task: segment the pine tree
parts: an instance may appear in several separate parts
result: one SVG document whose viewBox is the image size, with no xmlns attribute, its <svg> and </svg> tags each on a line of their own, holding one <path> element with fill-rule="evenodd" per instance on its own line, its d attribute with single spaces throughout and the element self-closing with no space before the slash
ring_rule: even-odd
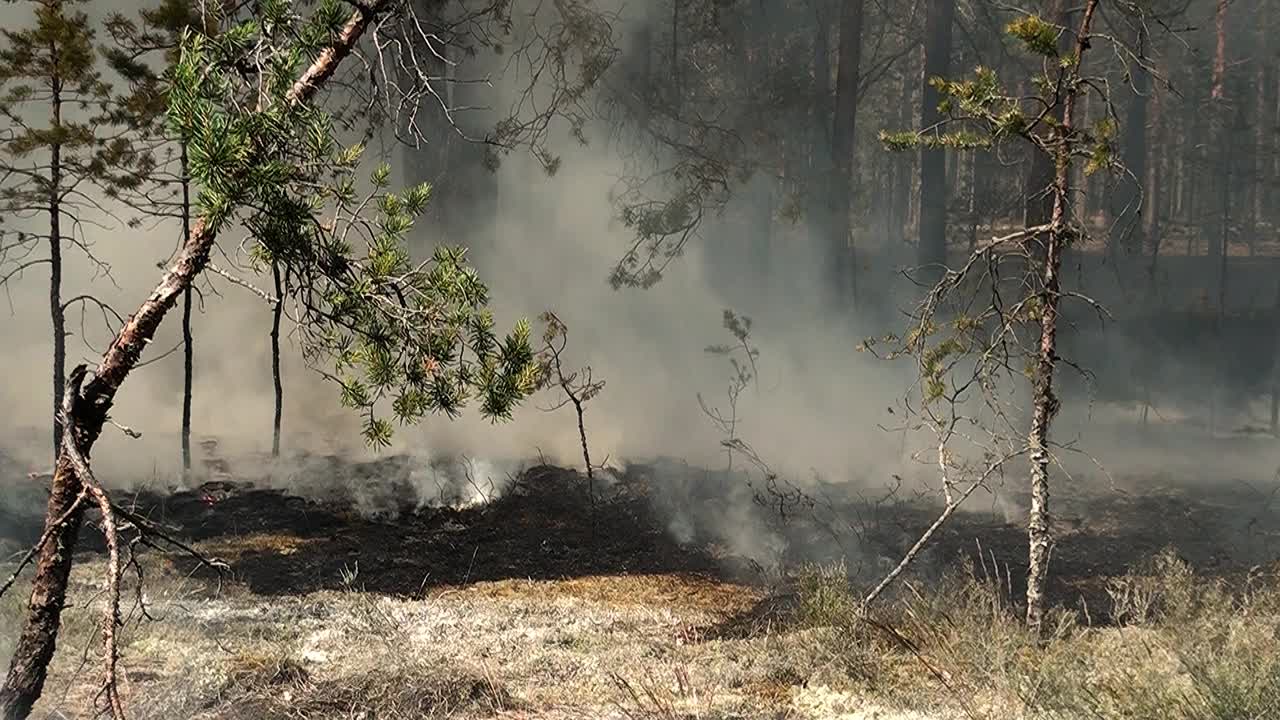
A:
<svg viewBox="0 0 1280 720">
<path fill-rule="evenodd" d="M 311 364 L 339 385 L 343 402 L 363 414 L 365 439 L 373 446 L 386 445 L 394 432 L 390 416 L 403 423 L 420 421 L 433 412 L 455 417 L 473 399 L 487 418 L 504 419 L 538 385 L 539 367 L 530 344 L 530 325 L 522 320 L 503 338 L 496 337 L 486 287 L 465 261 L 465 249 L 439 248 L 427 261 L 411 258 L 404 241 L 430 198 L 430 187 L 419 185 L 398 193 L 389 190 L 390 167 L 381 163 L 366 176 L 364 147 L 339 144 L 331 116 L 318 105 L 320 93 L 371 26 L 399 6 L 389 0 L 362 3 L 354 13 L 340 0 L 321 0 L 305 16 L 287 0 L 264 0 L 221 19 L 219 34 L 187 33 L 167 92 L 169 132 L 188 141 L 191 177 L 197 190 L 198 216 L 182 248 L 152 292 L 122 326 L 88 382 L 82 365 L 65 404 L 72 431 L 55 468 L 46 518 L 46 541 L 38 555 L 28 615 L 0 695 L 0 718 L 25 719 L 41 693 L 56 643 L 75 543 L 83 518 L 83 492 L 93 494 L 107 519 L 113 514 L 106 492 L 88 474 L 85 459 L 104 426 L 112 401 L 169 311 L 205 268 L 220 233 L 238 225 L 250 233 L 262 262 L 277 262 L 295 279 L 292 303 L 299 307 L 302 347 Z M 108 682 L 113 681 L 115 648 L 107 638 Z M 107 584 L 119 590 L 117 576 Z"/>
<path fill-rule="evenodd" d="M 972 469 L 954 465 L 948 444 L 957 439 L 957 422 L 982 424 L 963 412 L 976 394 L 992 419 L 986 429 L 995 439 L 976 443 L 986 466 L 963 494 L 974 491 L 992 471 L 1015 457 L 1026 455 L 1030 461 L 1029 559 L 1026 598 L 1026 623 L 1037 633 L 1043 630 L 1052 535 L 1049 512 L 1051 428 L 1060 406 L 1054 379 L 1060 362 L 1058 343 L 1059 315 L 1064 295 L 1062 284 L 1063 255 L 1070 244 L 1085 236 L 1086 230 L 1073 213 L 1071 181 L 1077 157 L 1088 157 L 1085 173 L 1118 168 L 1113 145 L 1116 126 L 1105 120 L 1090 129 L 1077 115 L 1080 97 L 1103 86 L 1083 71 L 1099 0 L 1088 0 L 1073 33 L 1036 15 L 1026 15 L 1008 24 L 1007 31 L 1043 68 L 1030 82 L 1038 91 L 1031 102 L 1008 89 L 993 69 L 980 67 L 966 80 L 931 79 L 939 97 L 940 123 L 917 132 L 882 133 L 882 139 L 893 149 L 918 148 L 981 149 L 1016 140 L 1026 145 L 1051 171 L 1046 186 L 1034 190 L 1047 204 L 1047 217 L 1029 202 L 1028 219 L 1040 221 L 978 247 L 963 266 L 948 271 L 929 291 L 911 321 L 912 329 L 896 352 L 917 360 L 919 373 L 919 412 L 938 438 L 948 512 L 954 510 L 958 475 L 974 476 Z M 1014 424 L 997 389 L 1014 380 L 1031 380 L 1030 426 L 1021 442 L 1001 434 Z M 1001 264 L 1017 268 L 1010 280 Z M 977 300 L 976 293 L 990 292 L 990 299 Z M 1023 377 L 1010 369 L 1025 367 Z"/>
<path fill-rule="evenodd" d="M 198 5 L 180 0 L 163 0 L 157 7 L 140 11 L 137 21 L 117 12 L 107 19 L 106 29 L 114 42 L 103 51 L 110 67 L 128 82 L 129 92 L 116 109 L 117 120 L 132 130 L 135 159 L 131 166 L 122 170 L 123 182 L 118 183 L 111 194 L 150 218 L 175 218 L 180 221 L 181 239 L 191 231 L 191 181 L 186 139 L 169 134 L 165 118 L 169 78 L 168 69 L 177 62 L 182 36 L 190 29 L 213 30 L 201 16 Z M 194 361 L 194 340 L 192 332 L 193 289 L 189 288 L 183 294 L 182 333 L 183 337 L 184 385 L 181 430 L 181 451 L 184 476 L 191 470 L 191 426 Z"/>
<path fill-rule="evenodd" d="M 0 188 L 0 214 L 11 218 L 39 220 L 42 231 L 23 232 L 5 246 L 7 256 L 18 259 L 0 268 L 0 286 L 23 275 L 27 270 L 43 264 L 49 267 L 49 310 L 52 328 L 53 444 L 56 456 L 63 428 L 57 416 L 65 383 L 66 338 L 66 312 L 71 304 L 98 302 L 87 294 L 63 300 L 64 250 L 74 247 L 102 270 L 107 268 L 94 256 L 82 222 L 84 215 L 101 209 L 89 188 L 103 179 L 106 170 L 126 155 L 127 145 L 115 135 L 110 118 L 112 104 L 111 87 L 102 79 L 92 31 L 85 13 L 72 11 L 85 0 L 37 0 L 25 4 L 34 10 L 34 24 L 23 30 L 0 30 L 0 114 L 13 130 L 0 140 L 0 171 L 9 181 Z"/>
</svg>

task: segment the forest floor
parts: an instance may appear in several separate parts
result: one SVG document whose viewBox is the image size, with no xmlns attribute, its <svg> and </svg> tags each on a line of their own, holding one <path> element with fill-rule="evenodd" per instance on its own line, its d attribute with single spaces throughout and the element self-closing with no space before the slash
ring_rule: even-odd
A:
<svg viewBox="0 0 1280 720">
<path fill-rule="evenodd" d="M 527 470 L 500 498 L 465 510 L 412 506 L 374 516 L 355 512 L 349 498 L 305 498 L 226 482 L 171 494 L 138 493 L 133 507 L 231 566 L 222 578 L 183 555 L 143 554 L 143 590 L 130 572 L 123 648 L 124 694 L 132 718 L 262 719 L 377 718 L 817 718 L 927 720 L 956 717 L 1280 717 L 1280 661 L 1272 651 L 1280 632 L 1280 486 L 1235 483 L 1193 487 L 1155 478 L 1128 478 L 1074 493 L 1061 507 L 1055 562 L 1053 643 L 1037 645 L 1016 622 L 1026 548 L 1019 520 L 980 502 L 945 528 L 901 591 L 864 619 L 847 580 L 866 584 L 930 522 L 936 509 L 920 498 L 833 501 L 827 509 L 845 519 L 846 541 L 817 542 L 832 525 L 776 520 L 774 510 L 712 492 L 683 496 L 679 504 L 704 519 L 722 513 L 721 529 L 760 522 L 789 540 L 785 572 L 738 553 L 731 538 L 673 533 L 669 509 L 653 499 L 673 494 L 655 467 L 633 467 L 588 497 L 580 474 L 543 465 Z M 60 651 L 36 718 L 88 718 L 100 680 L 95 633 L 102 602 L 100 541 L 87 529 Z M 24 600 L 19 586 L 0 601 L 0 652 L 7 656 Z M 4 528 L 14 548 L 36 528 L 10 518 Z M 1220 696 L 1233 698 L 1232 716 L 1204 712 Z M 1132 705 L 1167 696 L 1167 703 L 1142 716 Z"/>
</svg>

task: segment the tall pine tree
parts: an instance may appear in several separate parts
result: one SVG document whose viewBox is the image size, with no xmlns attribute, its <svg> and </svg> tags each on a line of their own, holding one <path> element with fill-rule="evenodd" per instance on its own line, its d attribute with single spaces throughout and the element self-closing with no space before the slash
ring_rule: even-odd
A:
<svg viewBox="0 0 1280 720">
<path fill-rule="evenodd" d="M 117 135 L 111 121 L 112 93 L 99 70 L 99 58 L 93 46 L 94 34 L 84 13 L 71 10 L 85 0 L 37 0 L 26 4 L 34 9 L 34 22 L 24 30 L 0 30 L 0 113 L 13 131 L 0 139 L 0 170 L 8 179 L 0 189 L 0 212 L 9 218 L 28 221 L 35 230 L 23 232 L 9 250 L 9 256 L 19 258 L 0 269 L 0 285 L 12 281 L 42 264 L 49 268 L 49 309 L 52 333 L 53 444 L 56 456 L 63 431 L 57 413 L 65 385 L 66 313 L 70 304 L 98 302 L 87 294 L 63 300 L 64 249 L 75 248 L 105 271 L 106 267 L 94 257 L 89 239 L 84 235 L 85 215 L 100 213 L 100 205 L 90 188 L 104 177 L 106 169 L 127 156 L 127 143 Z"/>
<path fill-rule="evenodd" d="M 208 17 L 202 17 L 198 4 L 176 0 L 163 0 L 156 7 L 140 10 L 137 20 L 118 13 L 109 16 L 106 26 L 113 43 L 103 51 L 111 68 L 128 82 L 129 92 L 118 108 L 118 120 L 132 129 L 136 155 L 132 164 L 123 170 L 128 180 L 113 186 L 114 195 L 150 218 L 171 218 L 180 221 L 179 244 L 190 232 L 192 212 L 188 140 L 169 131 L 165 114 L 171 76 L 169 70 L 177 63 L 182 36 L 190 30 L 215 31 Z M 183 294 L 182 328 L 184 356 L 184 384 L 181 429 L 181 452 L 184 475 L 189 473 L 192 465 L 191 432 L 194 368 L 194 340 L 192 331 L 193 289 L 188 287 Z"/>
</svg>

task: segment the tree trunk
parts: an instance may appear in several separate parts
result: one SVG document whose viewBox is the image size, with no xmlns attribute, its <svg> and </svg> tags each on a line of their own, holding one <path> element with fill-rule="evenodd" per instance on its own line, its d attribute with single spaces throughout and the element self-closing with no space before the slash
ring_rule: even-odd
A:
<svg viewBox="0 0 1280 720">
<path fill-rule="evenodd" d="M 681 80 L 681 70 L 679 60 L 679 25 L 681 14 L 681 0 L 672 0 L 672 11 L 670 21 L 671 40 L 669 66 L 673 107 L 679 107 L 682 95 Z"/>
<path fill-rule="evenodd" d="M 1144 246 L 1143 199 L 1142 183 L 1147 179 L 1147 145 L 1148 97 L 1150 93 L 1150 75 L 1142 63 L 1146 61 L 1149 40 L 1146 23 L 1139 23 L 1136 40 L 1136 52 L 1140 61 L 1133 63 L 1131 91 L 1128 104 L 1121 148 L 1123 164 L 1130 175 L 1119 179 L 1119 192 L 1114 193 L 1114 202 L 1112 206 L 1112 224 L 1120 235 L 1112 238 L 1113 251 L 1124 250 L 1138 258 Z"/>
<path fill-rule="evenodd" d="M 280 328 L 284 305 L 283 283 L 278 262 L 272 261 L 272 268 L 275 297 L 276 301 L 273 308 L 273 321 L 270 335 L 271 343 L 273 384 L 274 388 L 274 406 L 273 429 L 272 458 L 279 458 L 280 448 L 283 396 L 280 362 Z"/>
<path fill-rule="evenodd" d="M 908 227 L 910 222 L 913 170 L 911 159 L 913 155 L 906 153 L 893 153 L 893 181 L 890 207 L 892 240 L 897 243 L 907 243 L 909 239 Z M 905 67 L 902 72 L 898 121 L 898 127 L 903 128 L 912 126 L 911 102 L 916 85 L 910 56 L 904 60 Z"/>
<path fill-rule="evenodd" d="M 828 188 L 829 197 L 827 208 L 830 220 L 828 243 L 829 279 L 834 307 L 842 313 L 850 308 L 853 295 L 853 251 L 850 244 L 851 228 L 850 224 L 851 196 L 853 189 L 853 159 L 864 12 L 864 0 L 843 0 L 841 7 L 834 124 L 832 135 L 833 168 L 834 174 Z"/>
<path fill-rule="evenodd" d="M 193 338 L 191 328 L 193 292 L 189 286 L 183 293 L 183 309 L 182 328 L 184 355 L 184 382 L 181 435 L 181 447 L 184 479 L 189 477 L 192 465 L 191 442 L 191 422 L 193 387 Z M 183 141 L 180 148 L 182 204 L 182 220 L 183 238 L 188 237 L 190 233 L 190 185 L 187 143 Z"/>
<path fill-rule="evenodd" d="M 1280 284 L 1277 284 L 1276 298 L 1274 304 L 1272 326 L 1274 334 L 1272 340 L 1272 359 L 1270 397 L 1270 431 L 1273 438 L 1280 438 Z"/>
<path fill-rule="evenodd" d="M 986 173 L 990 170 L 982 161 L 987 157 L 988 153 L 980 151 L 971 151 L 970 156 L 968 185 L 969 183 L 969 194 L 967 211 L 969 224 L 969 234 L 968 248 L 971 253 L 978 243 L 979 230 L 982 220 L 982 209 L 986 201 L 985 185 L 988 181 Z"/>
<path fill-rule="evenodd" d="M 805 179 L 808 228 L 808 233 L 818 264 L 815 268 L 815 276 L 823 279 L 821 291 L 825 302 L 827 298 L 826 276 L 821 273 L 826 267 L 826 246 L 830 230 L 827 204 L 829 196 L 821 190 L 832 182 L 834 158 L 832 139 L 832 129 L 830 44 L 831 20 L 829 14 L 833 7 L 829 1 L 818 0 L 814 3 L 813 78 L 807 165 L 808 175 Z"/>
<path fill-rule="evenodd" d="M 1226 64 L 1226 19 L 1227 11 L 1230 0 L 1217 0 L 1215 13 L 1216 47 L 1212 75 L 1211 98 L 1215 101 L 1220 101 L 1224 99 L 1224 87 Z"/>
<path fill-rule="evenodd" d="M 1076 39 L 1074 62 L 1066 71 L 1061 125 L 1053 131 L 1053 157 L 1052 210 L 1044 256 L 1041 297 L 1040 338 L 1033 383 L 1033 416 L 1028 438 L 1031 464 L 1031 505 L 1028 524 L 1029 556 L 1027 595 L 1027 625 L 1038 635 L 1043 634 L 1049 559 L 1052 542 L 1049 505 L 1049 441 L 1051 425 L 1060 404 L 1052 386 L 1057 360 L 1057 323 L 1060 300 L 1060 275 L 1063 253 L 1071 231 L 1069 219 L 1070 185 L 1075 106 L 1079 91 L 1077 84 L 1085 50 L 1089 44 L 1090 29 L 1099 0 L 1088 0 Z"/>
<path fill-rule="evenodd" d="M 83 514 L 77 501 L 83 489 L 66 453 L 58 455 L 45 522 L 49 537 L 37 560 L 29 608 L 14 651 L 10 669 L 0 690 L 0 720 L 25 720 L 42 692 L 49 662 L 54 653 L 74 550 Z M 180 252 L 163 275 L 158 285 L 117 333 L 75 406 L 77 411 L 76 425 L 81 436 L 74 439 L 86 459 L 101 431 L 118 390 L 135 367 L 165 317 L 206 266 L 215 240 L 214 232 L 202 218 L 194 224 Z M 387 10 L 392 0 L 375 0 L 353 14 L 332 43 L 323 49 L 286 94 L 288 103 L 308 102 L 351 52 L 369 24 Z"/>
<path fill-rule="evenodd" d="M 1153 96 L 1152 106 L 1151 131 L 1154 142 L 1146 143 L 1149 155 L 1146 166 L 1144 236 L 1150 244 L 1150 259 L 1148 267 L 1148 287 L 1147 302 L 1154 305 L 1157 301 L 1157 270 L 1162 241 L 1161 215 L 1163 211 L 1164 179 L 1164 167 L 1167 154 L 1165 147 L 1166 138 L 1164 104 L 1161 94 L 1157 93 Z"/>
<path fill-rule="evenodd" d="M 1218 312 L 1220 318 L 1226 314 L 1228 279 L 1228 260 L 1230 248 L 1231 195 L 1233 144 L 1225 118 L 1219 118 L 1216 134 L 1223 147 L 1223 151 L 1219 159 L 1220 225 L 1216 247 L 1219 264 L 1216 283 Z M 1218 115 L 1226 110 L 1220 106 L 1215 109 Z"/>
<path fill-rule="evenodd" d="M 931 267 L 930 273 L 936 275 L 946 264 L 947 245 L 946 241 L 948 192 L 946 177 L 946 154 L 944 150 L 922 147 L 920 153 L 920 215 L 918 255 L 917 262 L 922 267 Z M 925 32 L 925 53 L 921 105 L 921 127 L 929 132 L 942 119 L 938 107 L 941 97 L 930 81 L 936 77 L 946 77 L 950 71 L 955 0 L 929 0 Z"/>
<path fill-rule="evenodd" d="M 17 640 L 8 673 L 0 690 L 0 717 L 4 720 L 25 720 L 42 692 L 47 675 L 47 667 L 54 654 L 62 610 L 65 604 L 67 584 L 72 564 L 72 556 L 83 520 L 83 505 L 80 501 L 82 487 L 65 455 L 60 455 L 55 470 L 51 493 L 47 506 L 46 529 L 55 524 L 56 528 L 39 553 L 26 622 Z"/>
<path fill-rule="evenodd" d="M 1225 100 L 1226 42 L 1226 17 L 1229 0 L 1217 0 L 1215 16 L 1216 48 L 1213 66 L 1211 94 L 1211 142 L 1219 145 L 1221 153 L 1218 159 L 1217 173 L 1219 184 L 1219 218 L 1218 239 L 1215 250 L 1219 265 L 1216 286 L 1218 312 L 1220 319 L 1226 311 L 1227 272 L 1230 241 L 1231 183 L 1232 142 Z"/>
<path fill-rule="evenodd" d="M 1267 133 L 1264 120 L 1268 112 L 1267 69 L 1265 58 L 1269 57 L 1270 33 L 1267 24 L 1270 14 L 1268 0 L 1260 0 L 1258 10 L 1259 18 L 1254 60 L 1255 80 L 1255 116 L 1252 123 L 1254 132 L 1251 175 L 1250 180 L 1250 215 L 1248 227 L 1248 243 L 1251 256 L 1257 252 L 1257 245 L 1262 236 L 1262 227 L 1265 210 L 1265 190 L 1264 175 L 1266 171 Z"/>
<path fill-rule="evenodd" d="M 61 202 L 62 182 L 62 167 L 61 142 L 54 142 L 51 146 L 48 206 L 49 216 L 50 282 L 49 291 L 51 326 L 53 345 L 52 371 L 53 389 L 53 448 L 55 460 L 59 456 L 63 425 L 59 416 L 65 384 L 65 362 L 66 352 L 65 311 L 61 298 L 62 270 Z M 61 127 L 62 109 L 61 81 L 56 76 L 53 81 L 51 107 L 51 128 L 55 136 Z M 51 44 L 51 53 L 55 61 L 58 56 L 58 47 Z"/>
</svg>

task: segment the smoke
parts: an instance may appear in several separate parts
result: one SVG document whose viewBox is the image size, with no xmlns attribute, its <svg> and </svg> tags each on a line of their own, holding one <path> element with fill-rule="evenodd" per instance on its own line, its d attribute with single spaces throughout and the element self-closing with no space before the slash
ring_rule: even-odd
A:
<svg viewBox="0 0 1280 720">
<path fill-rule="evenodd" d="M 722 311 L 754 288 L 715 289 L 709 279 L 735 276 L 725 254 L 711 259 L 696 242 L 651 291 L 613 291 L 605 280 L 633 235 L 618 223 L 609 192 L 617 186 L 626 149 L 609 145 L 607 127 L 588 127 L 586 147 L 562 134 L 552 142 L 562 156 L 561 172 L 550 177 L 529 153 L 508 156 L 495 175 L 496 213 L 473 218 L 467 234 L 449 239 L 471 247 L 504 322 L 552 309 L 570 326 L 569 362 L 592 366 L 609 386 L 588 408 L 588 434 L 598 458 L 679 455 L 698 462 L 718 462 L 720 438 L 698 410 L 698 392 L 715 401 L 726 381 L 726 366 L 703 348 L 728 338 L 721 327 Z M 856 455 L 863 475 L 874 462 L 865 453 L 875 436 L 873 407 L 887 406 L 889 382 L 892 373 L 853 356 L 854 334 L 823 328 L 802 293 L 755 297 L 772 308 L 773 318 L 757 320 L 762 370 L 761 387 L 744 409 L 743 429 L 775 463 L 847 476 Z M 269 358 L 270 308 L 260 299 L 215 277 L 205 276 L 193 321 L 195 343 L 194 434 L 217 437 L 224 456 L 253 455 L 269 444 L 273 402 Z M 170 482 L 179 469 L 177 434 L 181 417 L 182 359 L 179 343 L 180 308 L 172 311 L 145 358 L 151 362 L 123 387 L 112 417 L 144 435 L 133 440 L 109 428 L 93 454 L 100 473 L 111 483 Z M 12 284 L 1 369 L 11 381 L 0 388 L 0 399 L 9 409 L 2 430 L 6 446 L 31 470 L 47 470 L 48 368 L 47 279 L 36 269 Z M 484 458 L 526 457 L 538 452 L 559 462 L 573 462 L 578 454 L 577 431 L 570 411 L 545 414 L 541 397 L 519 412 L 513 423 L 493 426 L 472 416 L 456 422 L 434 417 L 418 428 L 402 428 L 391 452 L 455 453 Z M 150 290 L 178 237 L 174 222 L 136 231 L 94 215 L 107 229 L 86 224 L 81 231 L 98 258 L 111 267 L 110 279 L 96 278 L 85 260 L 69 253 L 64 295 L 90 291 L 125 315 Z M 293 450 L 358 458 L 370 456 L 360 440 L 358 420 L 338 405 L 336 391 L 304 366 L 295 348 L 285 347 L 285 446 Z M 69 363 L 94 363 L 116 323 L 91 310 L 72 312 Z M 811 288 L 803 276 L 818 262 L 801 247 L 771 269 L 779 288 Z M 421 242 L 433 243 L 435 212 L 421 220 Z M 502 109 L 514 103 L 499 83 L 493 106 Z M 805 226 L 785 228 L 794 241 L 806 236 Z M 223 241 L 223 252 L 235 253 L 235 237 Z M 725 232 L 712 220 L 707 233 Z"/>
<path fill-rule="evenodd" d="M 703 414 L 698 399 L 723 407 L 729 367 L 704 348 L 731 340 L 720 324 L 725 307 L 753 315 L 760 377 L 741 397 L 736 432 L 780 475 L 808 487 L 816 481 L 862 488 L 886 486 L 896 474 L 906 478 L 907 491 L 924 487 L 932 472 L 909 459 L 923 439 L 908 432 L 888 432 L 903 420 L 890 412 L 911 382 L 911 368 L 855 352 L 863 337 L 897 329 L 915 288 L 895 278 L 911 247 L 869 251 L 859 270 L 858 306 L 852 323 L 822 310 L 817 279 L 823 259 L 804 221 L 783 219 L 778 189 L 759 177 L 740 188 L 724 217 L 710 217 L 662 282 L 648 290 L 611 290 L 606 278 L 634 237 L 618 220 L 612 195 L 638 148 L 620 144 L 607 125 L 587 125 L 585 146 L 559 126 L 549 142 L 561 156 L 560 171 L 548 176 L 540 159 L 520 152 L 506 157 L 489 182 L 494 202 L 463 205 L 474 216 L 459 218 L 453 209 L 447 240 L 471 247 L 502 324 L 551 309 L 569 326 L 568 364 L 590 366 L 608 385 L 587 407 L 586 429 L 593 457 L 617 463 L 630 458 L 681 457 L 693 466 L 722 467 L 724 435 Z M 502 494 L 525 458 L 537 456 L 556 463 L 581 464 L 578 431 L 571 409 L 547 412 L 548 397 L 534 398 L 509 423 L 493 425 L 470 414 L 455 422 L 436 416 L 413 428 L 399 428 L 393 446 L 379 455 L 363 446 L 358 418 L 339 406 L 337 390 L 308 369 L 287 338 L 284 359 L 284 445 L 291 460 L 269 462 L 273 402 L 269 352 L 270 307 L 251 294 L 211 276 L 202 281 L 193 326 L 195 341 L 194 434 L 217 438 L 221 456 L 248 459 L 245 472 L 304 495 L 344 488 L 363 512 L 377 516 L 402 502 L 385 491 L 409 488 L 417 504 L 468 505 Z M 181 350 L 179 313 L 171 312 L 145 358 L 150 363 L 128 379 L 113 411 L 114 420 L 142 432 L 140 440 L 108 428 L 92 456 L 99 475 L 111 485 L 180 485 Z M 50 361 L 46 276 L 37 268 L 7 287 L 10 314 L 0 320 L 2 337 L 0 445 L 16 468 L 43 471 L 49 467 Z M 149 292 L 179 237 L 173 222 L 135 230 L 94 214 L 78 230 L 112 272 L 106 280 L 78 255 L 69 252 L 64 295 L 92 292 L 125 315 Z M 1202 472 L 1205 464 L 1185 443 L 1101 428 L 1106 409 L 1083 394 L 1068 399 L 1062 434 L 1087 435 L 1099 462 L 1073 457 L 1071 467 L 1121 469 L 1168 463 L 1176 449 L 1188 472 Z M 734 552 L 757 558 L 774 557 L 787 542 L 752 505 L 751 493 L 736 485 L 723 509 L 711 515 L 694 511 L 674 482 L 666 485 L 671 534 L 684 541 L 709 532 L 726 539 Z M 94 363 L 118 322 L 89 309 L 72 313 L 69 363 Z M 743 219 L 743 209 L 773 207 L 772 246 L 765 282 L 744 271 L 764 229 Z M 443 238 L 438 207 L 420 221 L 418 241 L 427 247 Z M 1238 471 L 1256 474 L 1275 460 L 1273 452 L 1237 455 Z M 491 106 L 503 109 L 515 104 L 514 86 L 498 77 Z M 618 37 L 632 37 L 647 19 L 621 15 L 614 26 Z M 378 465 L 383 483 L 350 462 L 409 457 L 408 461 Z M 226 237 L 222 250 L 234 254 L 237 237 Z M 15 10 L 5 7 L 0 17 L 9 24 Z M 861 122 L 868 137 L 877 127 Z"/>
</svg>

